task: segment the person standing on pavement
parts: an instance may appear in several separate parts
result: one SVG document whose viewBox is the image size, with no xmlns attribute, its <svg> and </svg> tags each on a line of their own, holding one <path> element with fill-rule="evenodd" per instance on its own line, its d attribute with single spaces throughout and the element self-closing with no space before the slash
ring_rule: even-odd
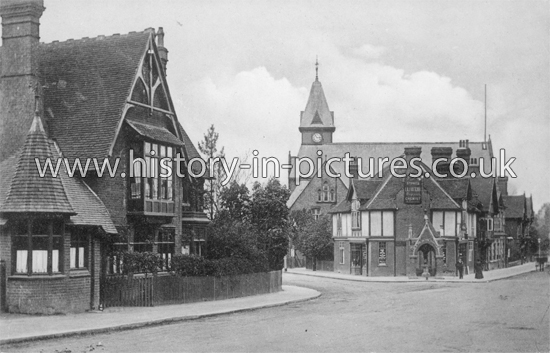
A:
<svg viewBox="0 0 550 353">
<path fill-rule="evenodd" d="M 464 265 L 461 258 L 459 258 L 457 264 L 456 263 L 456 268 L 458 271 L 459 275 L 459 279 L 463 279 Z"/>
<path fill-rule="evenodd" d="M 475 277 L 477 279 L 483 279 L 484 277 L 483 278 L 482 268 L 482 264 L 480 260 L 477 260 L 475 266 L 474 265 Z"/>
</svg>

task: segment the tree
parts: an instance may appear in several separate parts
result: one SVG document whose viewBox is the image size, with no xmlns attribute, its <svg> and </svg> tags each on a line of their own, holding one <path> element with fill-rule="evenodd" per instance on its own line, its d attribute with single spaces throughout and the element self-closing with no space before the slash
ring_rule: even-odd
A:
<svg viewBox="0 0 550 353">
<path fill-rule="evenodd" d="M 288 244 L 288 235 L 290 231 L 289 212 L 286 203 L 290 195 L 290 191 L 275 178 L 271 178 L 264 186 L 257 182 L 253 186 L 250 207 L 250 222 L 258 234 L 258 246 L 266 253 L 270 270 L 277 270 L 282 269 L 284 256 L 286 255 Z"/>
<path fill-rule="evenodd" d="M 537 243 L 537 251 L 538 249 L 538 240 L 540 237 L 540 248 L 541 252 L 547 252 L 550 248 L 550 203 L 544 203 L 541 208 L 536 215 L 530 231 L 531 236 L 536 239 Z"/>
<path fill-rule="evenodd" d="M 297 242 L 297 248 L 307 257 L 312 258 L 313 269 L 315 272 L 317 259 L 333 258 L 333 241 L 331 232 L 332 226 L 330 217 L 325 215 L 316 220 L 312 217 L 308 219 L 303 219 L 303 224 L 297 227 L 299 232 Z"/>
<path fill-rule="evenodd" d="M 205 182 L 205 188 L 206 192 L 204 200 L 205 208 L 209 210 L 209 215 L 210 219 L 213 219 L 215 214 L 218 210 L 218 206 L 219 195 L 222 189 L 221 183 L 225 178 L 225 172 L 220 162 L 214 164 L 214 169 L 210 172 L 213 178 L 207 178 Z M 199 151 L 206 157 L 209 162 L 208 165 L 216 158 L 225 159 L 224 146 L 218 152 L 217 144 L 219 135 L 215 130 L 214 125 L 211 125 L 204 136 L 204 139 L 198 143 Z"/>
</svg>

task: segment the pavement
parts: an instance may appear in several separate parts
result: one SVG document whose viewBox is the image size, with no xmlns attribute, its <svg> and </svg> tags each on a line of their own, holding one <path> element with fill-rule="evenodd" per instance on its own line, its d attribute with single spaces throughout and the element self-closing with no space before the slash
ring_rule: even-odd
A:
<svg viewBox="0 0 550 353">
<path fill-rule="evenodd" d="M 535 261 L 521 265 L 507 268 L 497 269 L 489 271 L 483 271 L 484 279 L 476 279 L 473 273 L 465 275 L 463 279 L 453 276 L 429 277 L 427 281 L 425 277 L 407 277 L 403 276 L 391 277 L 370 277 L 332 272 L 324 271 L 314 271 L 303 268 L 299 268 L 287 269 L 286 273 L 299 275 L 320 277 L 333 279 L 364 282 L 395 282 L 399 283 L 408 282 L 439 282 L 470 283 L 486 283 L 519 275 L 530 272 L 536 271 Z"/>
<path fill-rule="evenodd" d="M 315 290 L 301 287 L 284 285 L 281 292 L 232 299 L 175 305 L 166 305 L 154 307 L 124 307 L 108 308 L 103 311 L 64 315 L 38 316 L 15 314 L 0 314 L 0 345 L 47 339 L 134 329 L 142 327 L 165 324 L 208 317 L 277 306 L 309 300 L 319 297 L 321 293 Z"/>
</svg>

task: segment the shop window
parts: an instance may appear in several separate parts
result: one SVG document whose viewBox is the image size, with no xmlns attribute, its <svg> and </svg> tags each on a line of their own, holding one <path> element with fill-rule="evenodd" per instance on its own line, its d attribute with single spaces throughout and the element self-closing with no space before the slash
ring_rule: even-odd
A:
<svg viewBox="0 0 550 353">
<path fill-rule="evenodd" d="M 87 234 L 71 234 L 70 257 L 70 269 L 79 269 L 88 268 L 88 238 Z"/>
<path fill-rule="evenodd" d="M 339 242 L 339 246 L 340 260 L 339 264 L 344 264 L 345 262 L 345 251 L 344 242 Z"/>
<path fill-rule="evenodd" d="M 62 256 L 64 225 L 62 220 L 26 220 L 14 222 L 13 227 L 12 249 L 13 255 L 13 265 L 14 273 L 21 274 L 53 274 L 62 272 Z"/>
<path fill-rule="evenodd" d="M 381 265 L 386 265 L 387 258 L 386 247 L 386 242 L 379 242 L 379 249 L 378 264 Z"/>
</svg>

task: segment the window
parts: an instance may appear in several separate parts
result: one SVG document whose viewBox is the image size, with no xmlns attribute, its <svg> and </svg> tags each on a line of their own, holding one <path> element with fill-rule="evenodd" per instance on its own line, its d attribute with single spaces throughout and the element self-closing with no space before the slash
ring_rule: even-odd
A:
<svg viewBox="0 0 550 353">
<path fill-rule="evenodd" d="M 171 259 L 175 249 L 174 236 L 174 230 L 169 230 L 161 229 L 159 232 L 157 242 L 157 251 L 160 255 L 162 259 L 162 270 L 168 270 L 170 265 Z"/>
<path fill-rule="evenodd" d="M 321 208 L 313 208 L 312 211 L 313 216 L 315 220 L 318 220 L 319 219 L 321 214 L 320 209 Z"/>
<path fill-rule="evenodd" d="M 335 193 L 334 189 L 331 189 L 330 192 L 330 201 L 333 202 L 335 201 Z"/>
<path fill-rule="evenodd" d="M 337 236 L 342 236 L 342 215 L 343 214 L 339 213 L 337 215 Z"/>
<path fill-rule="evenodd" d="M 447 264 L 447 245 L 446 241 L 445 241 L 442 246 L 443 262 L 445 264 Z"/>
<path fill-rule="evenodd" d="M 14 273 L 21 274 L 52 274 L 62 272 L 62 254 L 63 244 L 64 224 L 62 220 L 42 220 L 36 219 L 32 220 L 16 221 L 13 226 L 14 236 L 12 239 L 13 265 Z"/>
<path fill-rule="evenodd" d="M 322 200 L 322 190 L 320 189 L 318 189 L 318 202 L 321 202 Z"/>
<path fill-rule="evenodd" d="M 493 231 L 494 227 L 493 229 L 493 220 L 492 218 L 488 218 L 486 219 L 487 225 L 487 231 Z"/>
<path fill-rule="evenodd" d="M 344 264 L 345 262 L 345 253 L 344 242 L 339 242 L 340 261 L 340 264 Z"/>
<path fill-rule="evenodd" d="M 370 211 L 370 236 L 394 236 L 394 211 Z"/>
<path fill-rule="evenodd" d="M 360 229 L 361 227 L 361 215 L 359 210 L 360 208 L 360 201 L 358 200 L 353 200 L 352 203 L 352 214 L 351 212 L 352 220 L 352 229 Z"/>
<path fill-rule="evenodd" d="M 324 202 L 328 202 L 329 200 L 329 187 L 327 182 L 325 181 L 322 188 L 323 192 L 323 200 Z"/>
<path fill-rule="evenodd" d="M 133 252 L 152 252 L 153 250 L 154 229 L 151 227 L 141 226 L 135 227 L 133 243 L 132 241 L 129 245 L 133 245 Z"/>
<path fill-rule="evenodd" d="M 386 251 L 386 243 L 384 242 L 379 242 L 379 249 L 378 264 L 381 265 L 386 265 L 387 254 Z"/>
<path fill-rule="evenodd" d="M 440 234 L 443 236 L 456 236 L 460 233 L 461 219 L 461 212 L 453 211 L 432 211 L 432 224 L 436 230 L 440 232 L 442 225 L 444 234 Z"/>
<path fill-rule="evenodd" d="M 88 238 L 87 234 L 71 234 L 70 257 L 70 269 L 82 269 L 88 267 L 88 256 L 87 252 L 88 246 Z"/>
</svg>

